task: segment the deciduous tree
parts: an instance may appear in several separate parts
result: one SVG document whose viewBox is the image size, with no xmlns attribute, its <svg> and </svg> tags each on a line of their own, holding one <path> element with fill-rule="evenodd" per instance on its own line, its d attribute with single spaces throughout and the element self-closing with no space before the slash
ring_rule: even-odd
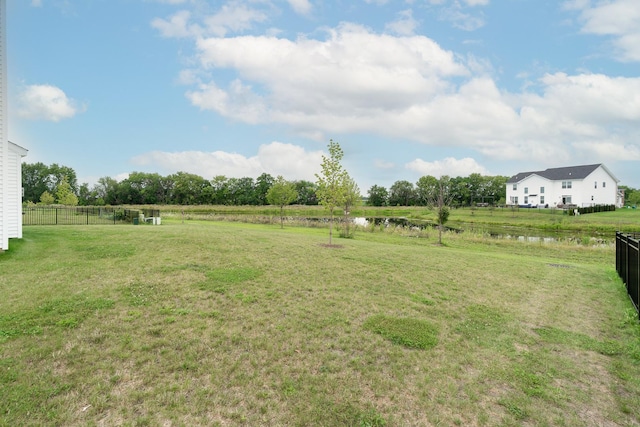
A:
<svg viewBox="0 0 640 427">
<path fill-rule="evenodd" d="M 62 205 L 69 206 L 78 206 L 78 198 L 73 192 L 71 186 L 67 181 L 66 176 L 62 176 L 60 181 L 57 186 L 56 193 L 56 198 L 58 203 Z"/>
<path fill-rule="evenodd" d="M 283 228 L 284 214 L 283 215 L 284 207 L 290 204 L 296 200 L 298 196 L 298 194 L 293 183 L 286 181 L 282 176 L 278 176 L 267 192 L 266 197 L 267 202 L 272 205 L 279 206 L 280 210 L 281 228 Z"/>
<path fill-rule="evenodd" d="M 343 151 L 338 143 L 331 140 L 328 146 L 329 156 L 322 156 L 321 173 L 315 175 L 317 179 L 317 195 L 319 202 L 329 210 L 330 214 L 329 246 L 332 244 L 333 222 L 335 208 L 344 204 L 346 189 L 345 183 L 348 175 L 341 165 L 341 161 L 344 154 Z"/>
<path fill-rule="evenodd" d="M 367 204 L 370 206 L 386 206 L 388 201 L 388 192 L 386 188 L 382 186 L 374 185 L 368 190 L 368 199 Z"/>
<path fill-rule="evenodd" d="M 449 206 L 451 202 L 451 181 L 449 177 L 445 175 L 440 177 L 437 181 L 437 187 L 435 192 L 431 194 L 430 204 L 436 211 L 436 219 L 438 224 L 439 234 L 438 243 L 442 245 L 442 232 L 445 224 L 449 217 L 450 210 Z"/>
<path fill-rule="evenodd" d="M 405 180 L 401 180 L 395 182 L 390 188 L 388 201 L 390 206 L 410 206 L 415 205 L 415 190 L 413 184 L 410 182 Z"/>
<path fill-rule="evenodd" d="M 345 231 L 343 237 L 351 237 L 350 224 L 350 214 L 352 209 L 357 206 L 362 202 L 362 197 L 360 193 L 360 190 L 357 184 L 351 177 L 347 175 L 344 183 L 345 189 L 345 193 L 343 205 L 344 209 L 344 217 Z"/>
<path fill-rule="evenodd" d="M 54 203 L 55 199 L 53 195 L 47 191 L 44 191 L 41 195 L 39 201 L 40 199 L 40 203 L 46 205 L 50 205 Z"/>
</svg>

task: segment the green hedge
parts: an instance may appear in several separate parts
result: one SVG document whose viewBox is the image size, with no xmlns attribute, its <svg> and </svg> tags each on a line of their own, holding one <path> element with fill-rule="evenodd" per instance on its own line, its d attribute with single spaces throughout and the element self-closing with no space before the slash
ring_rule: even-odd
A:
<svg viewBox="0 0 640 427">
<path fill-rule="evenodd" d="M 593 206 L 580 208 L 577 208 L 577 211 L 580 215 L 585 214 L 602 212 L 615 211 L 616 209 L 615 205 L 597 205 Z M 569 215 L 575 215 L 576 209 L 569 209 L 568 212 Z"/>
</svg>

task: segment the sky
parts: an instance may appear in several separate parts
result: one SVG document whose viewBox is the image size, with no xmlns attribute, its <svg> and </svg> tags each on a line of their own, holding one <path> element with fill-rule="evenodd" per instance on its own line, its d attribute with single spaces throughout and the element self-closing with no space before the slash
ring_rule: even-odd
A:
<svg viewBox="0 0 640 427">
<path fill-rule="evenodd" d="M 7 0 L 9 140 L 29 150 L 26 162 L 64 165 L 75 169 L 79 183 L 95 184 L 100 177 L 123 179 L 131 172 L 156 172 L 165 176 L 182 170 L 211 180 L 214 176 L 258 178 L 263 172 L 290 180 L 315 180 L 330 139 L 339 143 L 345 154 L 341 162 L 365 195 L 372 185 L 388 187 L 401 179 L 414 183 L 422 176 L 509 175 L 555 167 L 602 163 L 625 185 L 640 189 L 640 0 L 227 0 Z"/>
</svg>

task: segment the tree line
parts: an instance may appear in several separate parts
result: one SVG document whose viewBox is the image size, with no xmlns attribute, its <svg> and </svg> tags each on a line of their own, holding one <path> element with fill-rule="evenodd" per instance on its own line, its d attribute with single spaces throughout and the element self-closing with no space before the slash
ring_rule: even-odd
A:
<svg viewBox="0 0 640 427">
<path fill-rule="evenodd" d="M 102 177 L 91 187 L 86 183 L 78 185 L 76 173 L 71 167 L 56 164 L 48 165 L 39 162 L 22 164 L 22 178 L 25 202 L 50 204 L 57 203 L 67 205 L 153 205 L 157 204 L 178 205 L 268 205 L 267 192 L 278 180 L 265 172 L 255 179 L 250 177 L 236 178 L 219 175 L 209 180 L 195 174 L 180 172 L 166 176 L 156 173 L 132 172 L 127 179 L 119 181 L 110 177 Z M 475 173 L 465 177 L 449 178 L 448 191 L 451 206 L 472 206 L 482 203 L 505 204 L 507 176 L 485 176 Z M 415 184 L 405 180 L 398 180 L 388 188 L 378 185 L 371 186 L 364 197 L 368 206 L 427 206 L 438 179 L 432 176 L 423 176 Z M 296 196 L 289 204 L 318 205 L 318 183 L 304 180 L 290 181 Z M 625 190 L 627 204 L 640 204 L 640 190 L 622 186 Z"/>
<path fill-rule="evenodd" d="M 76 173 L 72 168 L 56 164 L 48 165 L 40 163 L 22 163 L 22 178 L 25 202 L 72 204 L 73 198 L 63 200 L 57 197 L 60 189 L 67 188 L 63 194 L 74 194 L 78 205 L 152 205 L 156 204 L 175 205 L 268 205 L 267 193 L 277 180 L 272 175 L 264 173 L 254 179 L 250 177 L 236 178 L 219 175 L 209 180 L 193 173 L 179 172 L 166 176 L 157 173 L 131 172 L 127 178 L 119 181 L 111 177 L 102 177 L 91 187 L 86 183 L 78 185 Z M 505 199 L 507 177 L 472 174 L 468 177 L 451 178 L 452 205 L 466 206 L 476 203 L 499 203 Z M 405 180 L 399 180 L 388 188 L 375 184 L 367 191 L 367 204 L 371 206 L 428 206 L 430 187 L 438 180 L 431 176 L 424 176 L 414 184 Z M 304 180 L 290 181 L 297 195 L 291 204 L 318 205 L 318 183 Z"/>
</svg>

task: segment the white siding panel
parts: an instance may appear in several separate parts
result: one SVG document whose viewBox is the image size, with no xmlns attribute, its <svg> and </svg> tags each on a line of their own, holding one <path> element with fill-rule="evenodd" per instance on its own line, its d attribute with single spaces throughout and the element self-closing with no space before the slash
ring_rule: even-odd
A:
<svg viewBox="0 0 640 427">
<path fill-rule="evenodd" d="M 5 216 L 7 223 L 7 228 L 8 238 L 17 238 L 21 237 L 21 233 L 19 221 L 21 214 L 20 192 L 18 191 L 21 187 L 21 179 L 17 174 L 20 161 L 20 157 L 15 151 L 9 150 L 8 160 L 6 165 L 7 171 L 7 183 L 6 190 L 8 197 Z"/>
<path fill-rule="evenodd" d="M 9 196 L 7 192 L 8 170 L 7 172 L 8 155 L 7 106 L 7 88 L 6 41 L 6 4 L 5 0 L 0 0 L 0 250 L 8 250 L 8 225 L 6 217 L 6 213 Z"/>
</svg>

